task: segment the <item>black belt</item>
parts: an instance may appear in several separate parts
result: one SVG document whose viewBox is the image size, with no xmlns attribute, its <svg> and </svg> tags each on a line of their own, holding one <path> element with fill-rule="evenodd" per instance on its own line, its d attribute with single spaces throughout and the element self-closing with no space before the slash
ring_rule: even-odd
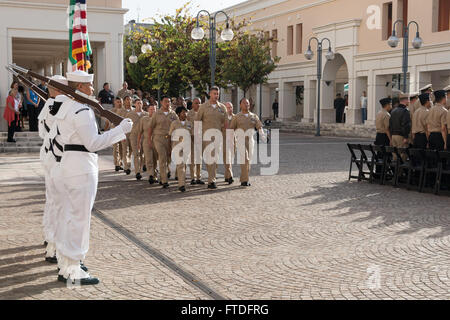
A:
<svg viewBox="0 0 450 320">
<path fill-rule="evenodd" d="M 92 153 L 89 150 L 88 151 L 84 145 L 82 145 L 66 144 L 64 147 L 64 151 L 72 151 L 85 152 Z"/>
</svg>

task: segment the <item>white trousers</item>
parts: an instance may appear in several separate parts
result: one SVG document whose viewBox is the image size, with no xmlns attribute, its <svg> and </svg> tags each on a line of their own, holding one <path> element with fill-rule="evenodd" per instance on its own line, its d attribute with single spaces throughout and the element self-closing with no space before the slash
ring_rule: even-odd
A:
<svg viewBox="0 0 450 320">
<path fill-rule="evenodd" d="M 72 177 L 64 177 L 58 182 L 63 184 L 65 193 L 64 200 L 64 206 L 63 213 L 58 221 L 58 227 L 56 239 L 56 245 L 59 257 L 61 255 L 69 259 L 78 261 L 84 260 L 89 248 L 89 240 L 91 211 L 93 207 L 97 191 L 98 177 L 98 173 L 90 173 Z"/>
<path fill-rule="evenodd" d="M 47 252 L 46 256 L 51 257 L 55 255 L 55 250 L 56 236 L 59 216 L 60 216 L 63 209 L 62 195 L 61 190 L 55 183 L 55 179 L 50 175 L 50 170 L 44 166 L 45 180 L 45 189 L 46 200 L 44 209 L 43 220 L 43 226 L 45 239 L 48 243 L 47 248 Z"/>
</svg>

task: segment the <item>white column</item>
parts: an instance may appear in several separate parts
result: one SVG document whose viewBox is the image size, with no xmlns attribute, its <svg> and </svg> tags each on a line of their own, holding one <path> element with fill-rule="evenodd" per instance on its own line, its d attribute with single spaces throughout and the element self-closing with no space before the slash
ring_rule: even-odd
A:
<svg viewBox="0 0 450 320">
<path fill-rule="evenodd" d="M 295 91 L 295 87 L 288 83 L 282 81 L 279 86 L 279 117 L 281 121 L 290 119 L 295 116 L 296 112 Z"/>
<path fill-rule="evenodd" d="M 7 28 L 0 28 L 0 66 L 5 66 L 10 63 L 12 63 L 12 38 L 8 36 Z M 4 69 L 0 73 L 0 115 L 3 116 L 6 100 L 9 90 L 10 85 L 12 81 L 12 75 Z M 7 131 L 7 125 L 2 116 L 0 120 L 0 131 Z"/>
<path fill-rule="evenodd" d="M 274 101 L 271 99 L 271 95 L 270 88 L 268 85 L 262 85 L 262 118 L 271 118 L 273 117 L 272 112 L 272 105 Z"/>
<path fill-rule="evenodd" d="M 53 75 L 52 64 L 47 64 L 46 66 L 45 64 L 44 72 L 45 76 L 50 77 Z"/>
<path fill-rule="evenodd" d="M 53 75 L 60 75 L 62 74 L 62 70 L 61 63 L 59 60 L 55 60 L 53 66 Z"/>
<path fill-rule="evenodd" d="M 304 113 L 303 117 L 301 121 L 307 123 L 313 122 L 315 117 L 314 114 L 316 110 L 316 94 L 317 96 L 316 87 L 316 80 L 314 80 L 309 76 L 305 76 L 304 85 Z"/>
<path fill-rule="evenodd" d="M 366 85 L 365 81 L 363 77 L 359 77 L 349 82 L 349 93 L 352 92 L 352 95 L 348 96 L 353 98 L 349 99 L 351 105 L 349 107 L 346 118 L 346 124 L 362 124 L 361 98 L 363 91 L 367 91 L 366 89 Z"/>
<path fill-rule="evenodd" d="M 320 123 L 336 123 L 336 115 L 334 107 L 335 80 L 326 80 L 329 84 L 327 85 L 326 81 L 322 79 L 321 84 L 321 100 L 320 104 L 321 112 L 321 116 Z"/>
<path fill-rule="evenodd" d="M 369 86 L 372 90 L 372 94 L 370 95 L 368 100 L 369 104 L 368 109 L 368 119 L 366 123 L 371 125 L 375 125 L 375 120 L 377 113 L 382 109 L 378 101 L 385 98 L 389 95 L 388 91 L 388 87 L 385 86 L 388 81 L 388 76 L 384 75 L 373 75 L 374 81 L 372 86 L 369 81 Z"/>
</svg>

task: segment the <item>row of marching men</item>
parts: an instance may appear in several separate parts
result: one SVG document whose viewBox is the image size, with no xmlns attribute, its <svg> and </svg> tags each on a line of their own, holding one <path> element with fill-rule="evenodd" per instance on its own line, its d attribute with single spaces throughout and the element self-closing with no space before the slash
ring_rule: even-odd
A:
<svg viewBox="0 0 450 320">
<path fill-rule="evenodd" d="M 168 167 L 171 145 L 171 133 L 178 128 L 189 128 L 190 124 L 185 107 L 180 107 L 174 112 L 170 107 L 170 98 L 164 97 L 161 102 L 161 109 L 151 110 L 146 120 L 139 101 L 133 110 L 125 110 L 131 103 L 125 102 L 125 109 L 116 113 L 124 115 L 124 120 L 117 126 L 100 134 L 94 112 L 88 105 L 77 102 L 49 85 L 49 98 L 39 116 L 39 133 L 43 140 L 40 156 L 45 175 L 46 199 L 43 221 L 46 246 L 45 260 L 58 265 L 58 281 L 81 285 L 93 285 L 99 283 L 99 279 L 90 275 L 89 271 L 84 261 L 89 248 L 90 223 L 91 215 L 97 191 L 98 177 L 98 158 L 97 151 L 116 145 L 118 149 L 131 149 L 131 153 L 135 154 L 141 144 L 148 162 L 148 168 L 152 174 L 158 158 L 161 183 L 164 188 L 168 187 Z M 209 100 L 199 106 L 194 118 L 203 123 L 203 132 L 211 128 L 222 130 L 226 128 L 241 129 L 259 129 L 264 142 L 265 138 L 261 123 L 256 115 L 250 113 L 248 100 L 244 99 L 240 103 L 242 112 L 229 118 L 225 106 L 219 102 L 219 89 L 212 86 Z M 52 80 L 68 86 L 87 98 L 93 95 L 93 75 L 82 71 L 67 73 L 67 79 L 61 76 L 52 76 Z M 241 165 L 242 172 L 241 179 L 243 186 L 249 185 L 248 178 L 251 158 L 247 142 L 245 163 Z M 215 189 L 217 163 L 208 163 L 207 167 L 208 171 L 208 188 Z M 184 181 L 185 164 L 177 165 L 178 182 Z M 200 180 L 199 167 L 197 167 L 197 180 Z M 129 164 L 125 162 L 125 168 L 129 171 Z M 203 142 L 203 149 L 210 144 Z M 227 178 L 228 183 L 232 184 L 232 178 Z M 138 162 L 135 170 L 141 170 Z M 186 189 L 180 184 L 180 191 Z M 154 150 L 153 154 L 145 151 Z M 226 119 L 231 122 L 225 124 Z M 137 136 L 137 140 L 132 139 Z"/>
<path fill-rule="evenodd" d="M 430 84 L 420 89 L 420 93 L 414 93 L 408 94 L 400 93 L 398 106 L 392 109 L 392 101 L 389 97 L 379 101 L 383 109 L 376 115 L 376 128 L 377 132 L 375 145 L 388 146 L 392 146 L 400 148 L 407 148 L 411 146 L 415 148 L 436 150 L 440 151 L 445 150 L 450 150 L 450 99 L 447 98 L 450 93 L 450 85 L 441 90 L 433 91 L 432 85 Z"/>
<path fill-rule="evenodd" d="M 190 111 L 184 106 L 179 106 L 173 111 L 171 104 L 171 99 L 165 96 L 161 97 L 161 108 L 157 110 L 155 105 L 151 105 L 144 112 L 141 99 L 132 100 L 129 95 L 116 99 L 112 111 L 125 118 L 130 118 L 133 122 L 133 127 L 131 133 L 127 134 L 127 139 L 115 144 L 113 148 L 115 171 L 123 170 L 128 176 L 131 172 L 131 163 L 133 163 L 136 180 L 142 180 L 142 171 L 148 171 L 150 185 L 159 182 L 164 189 L 169 187 L 168 179 L 171 175 L 169 167 L 170 166 L 172 150 L 180 141 L 172 141 L 172 137 L 176 129 L 185 129 L 190 132 L 191 140 L 191 151 L 186 162 L 176 165 L 175 179 L 178 180 L 178 187 L 181 192 L 186 192 L 186 168 L 190 168 L 190 185 L 204 185 L 201 175 L 201 155 L 209 143 L 204 143 L 198 147 L 194 145 L 194 125 L 196 121 L 200 121 L 202 125 L 201 137 L 209 129 L 216 129 L 222 132 L 223 145 L 224 173 L 225 182 L 231 185 L 234 181 L 230 157 L 226 155 L 227 150 L 226 129 L 259 130 L 263 141 L 267 138 L 262 129 L 262 124 L 257 116 L 249 111 L 249 100 L 244 98 L 240 102 L 241 113 L 233 114 L 233 105 L 229 102 L 223 104 L 218 101 L 220 92 L 218 87 L 212 87 L 209 94 L 210 98 L 203 105 L 198 97 L 194 99 Z M 249 178 L 250 162 L 247 145 L 246 163 L 241 164 L 241 186 L 250 186 Z M 217 163 L 206 165 L 208 173 L 208 189 L 217 189 L 216 181 Z"/>
</svg>

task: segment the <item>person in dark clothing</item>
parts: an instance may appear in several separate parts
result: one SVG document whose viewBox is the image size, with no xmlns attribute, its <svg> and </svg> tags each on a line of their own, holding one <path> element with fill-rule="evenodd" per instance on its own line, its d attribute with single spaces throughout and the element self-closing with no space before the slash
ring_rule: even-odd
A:
<svg viewBox="0 0 450 320">
<path fill-rule="evenodd" d="M 391 117 L 389 122 L 389 126 L 392 137 L 392 146 L 399 148 L 407 148 L 409 143 L 409 135 L 411 131 L 411 126 L 412 126 L 410 113 L 406 105 L 408 104 L 409 98 L 409 94 L 401 94 L 399 100 L 399 104 L 397 108 L 393 109 L 391 113 Z"/>
<path fill-rule="evenodd" d="M 27 109 L 29 121 L 29 130 L 32 132 L 37 132 L 38 130 L 38 116 L 39 98 L 36 93 L 34 93 L 31 89 L 27 89 L 26 91 L 27 103 Z"/>
<path fill-rule="evenodd" d="M 336 111 L 336 123 L 342 123 L 343 115 L 345 108 L 345 104 L 346 106 L 345 98 L 344 100 L 339 92 L 336 96 L 336 98 L 334 101 L 334 108 Z"/>
<path fill-rule="evenodd" d="M 38 117 L 40 113 L 44 106 L 46 102 L 42 99 L 39 99 L 38 107 L 37 111 L 37 115 Z M 49 91 L 47 87 L 44 82 L 40 82 L 42 83 L 38 85 L 39 88 L 48 94 L 49 94 Z"/>
<path fill-rule="evenodd" d="M 275 121 L 278 116 L 279 105 L 277 99 L 275 99 L 273 105 L 272 103 L 273 114 L 274 112 L 274 117 L 273 121 L 274 119 Z"/>
<path fill-rule="evenodd" d="M 101 90 L 98 95 L 101 104 L 113 105 L 114 98 L 114 94 L 112 90 L 110 90 L 110 88 L 109 83 L 105 83 L 102 90 Z"/>
</svg>

